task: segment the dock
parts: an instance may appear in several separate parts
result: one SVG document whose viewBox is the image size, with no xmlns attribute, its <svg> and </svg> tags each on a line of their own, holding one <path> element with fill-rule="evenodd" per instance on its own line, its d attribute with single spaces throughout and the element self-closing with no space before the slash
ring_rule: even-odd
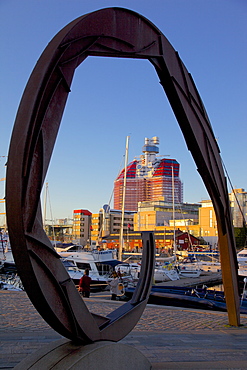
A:
<svg viewBox="0 0 247 370">
<path fill-rule="evenodd" d="M 195 277 L 191 278 L 180 278 L 179 280 L 156 283 L 155 285 L 159 286 L 172 286 L 179 287 L 177 286 L 195 288 L 202 285 L 206 285 L 206 286 L 210 287 L 222 284 L 222 276 L 220 272 L 202 272 L 200 276 L 196 278 Z"/>
</svg>

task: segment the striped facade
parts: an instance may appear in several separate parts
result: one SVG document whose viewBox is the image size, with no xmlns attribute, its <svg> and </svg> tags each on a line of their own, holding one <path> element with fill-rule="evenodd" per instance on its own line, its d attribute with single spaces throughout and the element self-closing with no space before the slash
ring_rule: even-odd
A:
<svg viewBox="0 0 247 370">
<path fill-rule="evenodd" d="M 138 207 L 138 202 L 163 200 L 171 203 L 173 200 L 173 181 L 174 183 L 174 203 L 183 203 L 183 188 L 182 183 L 179 177 L 180 164 L 174 159 L 163 158 L 154 161 L 152 169 L 149 163 L 149 168 L 148 175 L 144 175 L 142 176 L 140 172 L 138 174 L 138 167 L 141 168 L 140 161 L 136 160 L 132 161 L 127 167 L 126 176 L 126 187 L 125 206 L 125 210 L 130 211 L 137 211 Z M 123 169 L 117 178 L 114 183 L 114 209 L 121 209 L 122 205 L 124 181 L 124 174 L 125 170 Z M 172 167 L 173 169 L 173 177 L 172 174 Z"/>
</svg>

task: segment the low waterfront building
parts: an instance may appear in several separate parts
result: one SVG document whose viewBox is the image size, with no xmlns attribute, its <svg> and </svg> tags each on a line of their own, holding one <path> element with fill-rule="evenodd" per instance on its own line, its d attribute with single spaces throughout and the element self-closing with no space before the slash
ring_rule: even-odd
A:
<svg viewBox="0 0 247 370">
<path fill-rule="evenodd" d="M 140 202 L 138 206 L 138 213 L 125 211 L 124 215 L 123 234 L 124 243 L 123 250 L 128 251 L 137 252 L 141 251 L 142 244 L 141 231 L 153 231 L 157 250 L 160 251 L 164 249 L 167 251 L 172 249 L 174 237 L 174 226 L 169 224 L 169 220 L 172 216 L 172 204 L 160 201 L 154 202 Z M 122 219 L 122 212 L 119 210 L 111 209 L 106 205 L 100 209 L 99 214 L 92 214 L 91 221 L 91 246 L 106 248 L 119 248 L 120 231 Z M 194 245 L 201 244 L 198 239 L 190 233 L 189 229 L 198 226 L 198 209 L 201 205 L 189 204 L 188 203 L 176 208 L 176 216 L 180 218 L 180 226 L 175 224 L 176 244 L 182 249 L 188 246 L 184 236 L 187 232 L 187 240 Z M 185 215 L 190 219 L 181 218 Z M 143 221 L 138 223 L 138 219 Z"/>
<path fill-rule="evenodd" d="M 217 245 L 218 241 L 218 237 L 217 222 L 215 213 L 213 205 L 211 200 L 205 200 L 201 201 L 201 207 L 199 211 L 199 216 L 200 234 L 203 239 L 207 242 L 214 247 Z"/>
<path fill-rule="evenodd" d="M 244 223 L 246 224 L 247 220 L 247 192 L 245 192 L 243 188 L 236 188 L 238 189 L 233 189 L 229 196 L 230 201 L 230 205 L 232 212 L 233 223 L 234 227 L 242 228 Z"/>
<path fill-rule="evenodd" d="M 76 244 L 78 244 L 83 246 L 90 245 L 91 231 L 91 218 L 92 214 L 90 211 L 83 209 L 78 209 L 73 211 L 73 231 L 72 231 L 75 245 Z"/>
<path fill-rule="evenodd" d="M 157 227 L 162 226 L 166 228 L 170 226 L 174 228 L 175 227 L 189 224 L 198 225 L 198 216 L 200 205 L 198 204 L 182 203 L 184 204 L 174 204 L 174 211 L 173 208 L 173 204 L 160 200 L 156 201 L 147 201 L 138 203 L 138 210 L 134 217 L 134 230 L 137 231 L 156 230 Z M 175 220 L 175 225 L 172 223 L 173 217 Z M 186 218 L 187 224 L 185 221 Z"/>
<path fill-rule="evenodd" d="M 98 214 L 92 214 L 91 231 L 91 245 L 100 245 L 105 244 L 104 240 L 109 240 L 109 236 L 113 236 L 112 240 L 118 240 L 115 244 L 119 242 L 119 238 L 121 226 L 122 218 L 122 212 L 119 210 L 110 209 L 109 206 L 105 205 L 100 210 Z M 124 212 L 123 231 L 124 235 L 127 235 L 133 231 L 133 222 L 134 212 L 126 211 Z"/>
<path fill-rule="evenodd" d="M 154 230 L 154 239 L 157 253 L 165 253 L 172 254 L 173 249 L 174 245 L 174 234 L 177 250 L 191 250 L 201 244 L 201 239 L 197 238 L 193 235 L 186 232 L 181 231 L 180 229 L 175 229 L 175 234 L 173 229 L 169 230 Z M 125 232 L 123 236 L 124 241 L 123 246 L 123 253 L 141 253 L 142 249 L 142 233 L 137 231 L 132 231 L 128 232 Z M 119 249 L 119 233 L 115 234 L 110 234 L 100 243 L 100 247 L 106 249 Z"/>
<path fill-rule="evenodd" d="M 153 231 L 155 236 L 155 241 L 157 249 L 167 248 L 172 248 L 174 228 L 176 233 L 187 233 L 188 242 L 192 245 L 205 244 L 209 244 L 213 249 L 217 249 L 218 237 L 217 223 L 213 205 L 211 200 L 204 200 L 197 204 L 190 203 L 174 204 L 174 213 L 173 210 L 173 204 L 162 200 L 150 201 L 139 202 L 137 212 L 125 211 L 123 232 L 124 236 L 124 248 L 127 250 L 139 251 L 142 246 L 141 237 L 141 231 Z M 91 245 L 98 245 L 111 248 L 118 248 L 122 214 L 121 210 L 115 210 L 109 209 L 109 206 L 103 206 L 99 213 L 91 215 L 91 226 L 88 235 Z M 242 189 L 235 189 L 229 196 L 231 207 L 233 213 L 234 227 L 242 222 L 239 214 L 246 217 L 247 193 Z M 189 235 L 196 239 L 191 242 L 189 239 Z M 179 242 L 185 246 L 186 242 Z"/>
<path fill-rule="evenodd" d="M 213 246 L 218 243 L 218 237 L 217 222 L 215 213 L 213 205 L 211 200 L 202 200 L 201 203 L 201 207 L 199 210 L 199 223 L 201 231 L 201 236 Z M 243 191 L 245 190 L 241 188 L 239 189 L 233 189 L 229 196 L 230 206 L 232 215 L 233 227 L 236 228 L 242 228 L 244 224 L 247 220 L 247 192 Z"/>
<path fill-rule="evenodd" d="M 65 218 L 65 219 L 50 220 L 46 220 L 46 224 L 44 226 L 45 231 L 50 240 L 55 244 L 56 243 L 72 243 L 73 239 L 73 230 L 72 232 L 73 227 L 72 220 L 70 219 Z"/>
</svg>

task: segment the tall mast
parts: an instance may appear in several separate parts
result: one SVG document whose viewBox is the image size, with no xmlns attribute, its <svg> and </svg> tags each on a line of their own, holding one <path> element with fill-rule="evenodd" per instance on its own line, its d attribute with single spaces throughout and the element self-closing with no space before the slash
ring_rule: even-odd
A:
<svg viewBox="0 0 247 370">
<path fill-rule="evenodd" d="M 44 205 L 43 220 L 43 226 L 45 230 L 46 222 L 46 214 L 47 208 L 46 210 L 47 206 L 47 197 L 48 187 L 48 183 L 47 181 L 45 185 L 44 200 Z"/>
<path fill-rule="evenodd" d="M 124 242 L 123 237 L 124 219 L 125 204 L 126 186 L 127 171 L 128 157 L 129 138 L 129 136 L 127 136 L 126 140 L 125 159 L 124 181 L 123 189 L 122 208 L 121 226 L 120 230 L 119 245 L 119 254 L 118 258 L 121 262 L 122 260 L 122 253 Z"/>
<path fill-rule="evenodd" d="M 174 228 L 173 243 L 173 247 L 175 259 L 176 261 L 176 251 L 177 253 L 176 241 L 175 224 L 175 197 L 174 180 L 174 170 L 172 165 L 172 194 L 173 210 L 173 218 Z"/>
<path fill-rule="evenodd" d="M 4 216 L 3 217 L 3 220 L 2 225 L 5 232 L 6 232 L 7 227 L 6 218 L 6 213 L 5 206 L 3 208 L 3 212 L 0 213 L 0 215 Z M 0 203 L 3 203 L 5 205 L 5 197 L 4 197 L 0 199 Z M 6 179 L 5 177 L 1 178 L 0 177 L 0 182 L 3 181 L 7 180 Z M 0 158 L 7 158 L 7 156 L 0 156 Z M 7 162 L 4 166 L 5 167 L 7 166 Z"/>
</svg>

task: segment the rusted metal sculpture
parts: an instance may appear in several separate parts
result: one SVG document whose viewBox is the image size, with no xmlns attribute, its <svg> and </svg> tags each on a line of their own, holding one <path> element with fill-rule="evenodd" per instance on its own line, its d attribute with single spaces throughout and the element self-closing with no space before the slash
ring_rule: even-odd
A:
<svg viewBox="0 0 247 370">
<path fill-rule="evenodd" d="M 36 308 L 45 320 L 58 332 L 67 338 L 85 343 L 101 340 L 119 341 L 134 327 L 141 315 L 146 304 L 151 286 L 154 261 L 154 245 L 152 233 L 143 234 L 144 253 L 141 276 L 133 299 L 105 317 L 90 313 L 78 293 L 43 230 L 40 201 L 40 196 L 56 137 L 75 69 L 89 56 L 100 56 L 148 59 L 154 66 L 160 79 L 199 171 L 214 204 L 217 220 L 224 286 L 228 310 L 229 324 L 239 326 L 239 306 L 237 283 L 237 265 L 232 225 L 226 183 L 218 147 L 209 121 L 201 99 L 193 81 L 178 55 L 163 34 L 149 21 L 135 12 L 120 8 L 107 8 L 83 16 L 73 21 L 60 31 L 47 46 L 37 63 L 31 75 L 23 95 L 17 115 L 10 145 L 7 170 L 6 195 L 7 217 L 10 239 L 17 267 L 27 293 Z"/>
</svg>

